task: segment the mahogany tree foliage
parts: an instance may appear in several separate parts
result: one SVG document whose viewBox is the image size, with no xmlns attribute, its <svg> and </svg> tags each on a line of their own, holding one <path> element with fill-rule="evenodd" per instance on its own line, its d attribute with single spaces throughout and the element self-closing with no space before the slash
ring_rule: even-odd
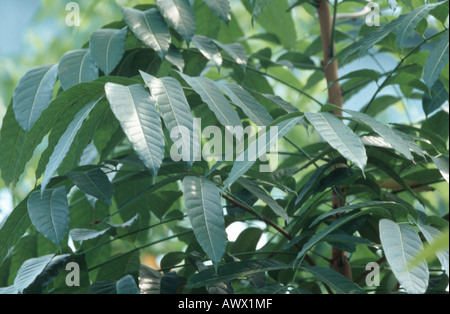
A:
<svg viewBox="0 0 450 314">
<path fill-rule="evenodd" d="M 367 3 L 363 1 L 331 1 L 332 48 L 327 52 L 332 62 L 324 63 L 317 9 L 324 2 L 302 1 L 155 0 L 155 4 L 121 8 L 123 18 L 93 32 L 88 43 L 61 56 L 58 64 L 38 65 L 26 72 L 17 84 L 0 131 L 0 178 L 12 189 L 19 182 L 38 146 L 42 147 L 35 171 L 36 185 L 3 222 L 0 232 L 0 293 L 421 293 L 443 293 L 448 285 L 448 122 L 448 56 L 449 52 L 448 1 L 378 1 L 370 12 L 372 20 L 358 13 Z M 339 82 L 344 105 L 328 104 L 326 89 Z M 346 74 L 331 82 L 325 82 L 324 68 L 335 61 Z M 337 250 L 351 271 L 345 273 L 330 265 L 330 253 Z M 254 126 L 258 140 L 238 131 Z M 152 268 L 145 256 L 159 255 Z M 339 199 L 340 206 L 332 206 L 334 199 Z"/>
</svg>

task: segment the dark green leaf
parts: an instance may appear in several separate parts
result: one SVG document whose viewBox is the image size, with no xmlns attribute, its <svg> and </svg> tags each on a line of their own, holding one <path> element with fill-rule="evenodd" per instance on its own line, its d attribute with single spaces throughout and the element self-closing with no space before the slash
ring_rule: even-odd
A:
<svg viewBox="0 0 450 314">
<path fill-rule="evenodd" d="M 328 268 L 317 266 L 311 267 L 303 267 L 303 269 L 311 273 L 315 277 L 326 284 L 333 289 L 336 293 L 341 294 L 366 294 L 366 292 L 359 287 L 359 286 L 348 279 L 344 276 Z"/>
<path fill-rule="evenodd" d="M 423 78 L 428 88 L 431 89 L 448 63 L 449 59 L 449 30 L 446 30 L 444 33 L 434 45 L 433 49 L 432 49 L 424 66 L 424 74 Z"/>
<path fill-rule="evenodd" d="M 193 288 L 200 287 L 208 285 L 209 286 L 219 283 L 229 281 L 241 277 L 268 271 L 282 270 L 292 268 L 292 265 L 288 265 L 274 260 L 246 260 L 236 262 L 228 263 L 222 266 L 216 271 L 212 268 L 209 268 L 198 273 L 192 276 L 188 279 L 188 285 Z"/>
<path fill-rule="evenodd" d="M 236 84 L 228 83 L 221 83 L 217 85 L 224 92 L 237 107 L 241 108 L 246 115 L 254 122 L 259 126 L 265 126 L 271 123 L 273 119 L 269 114 L 265 108 L 265 107 L 258 103 L 258 102 L 253 96 L 240 86 Z"/>
<path fill-rule="evenodd" d="M 243 154 L 245 161 L 236 161 L 228 177 L 224 183 L 223 190 L 233 184 L 236 180 L 247 172 L 252 166 L 256 161 L 259 158 L 268 152 L 286 133 L 300 121 L 301 117 L 295 117 L 286 120 L 272 127 L 266 132 L 265 143 L 259 144 L 259 139 L 250 144 L 249 146 Z M 239 160 L 239 156 L 235 159 Z"/>
<path fill-rule="evenodd" d="M 218 49 L 213 40 L 204 36 L 200 35 L 194 35 L 192 38 L 192 42 L 195 47 L 209 60 L 213 62 L 219 70 L 223 62 L 222 57 Z"/>
<path fill-rule="evenodd" d="M 32 192 L 27 203 L 29 216 L 32 223 L 40 233 L 57 245 L 61 248 L 61 243 L 69 228 L 70 219 L 70 215 L 65 186 L 63 186 L 58 188 Z"/>
<path fill-rule="evenodd" d="M 427 116 L 428 116 L 436 110 L 440 108 L 442 104 L 444 104 L 449 99 L 449 95 L 443 83 L 440 81 L 439 80 L 435 82 L 431 91 L 431 97 L 429 94 L 425 94 L 422 100 L 422 107 L 426 115 Z"/>
<path fill-rule="evenodd" d="M 129 275 L 127 275 L 119 279 L 116 283 L 116 288 L 117 294 L 140 294 L 140 292 L 133 277 Z"/>
<path fill-rule="evenodd" d="M 188 216 L 190 220 L 195 235 L 202 248 L 211 259 L 216 269 L 225 251 L 225 247 L 227 239 L 225 228 L 224 217 L 219 190 L 215 184 L 208 180 L 189 176 L 184 178 L 183 185 L 184 200 Z"/>
</svg>

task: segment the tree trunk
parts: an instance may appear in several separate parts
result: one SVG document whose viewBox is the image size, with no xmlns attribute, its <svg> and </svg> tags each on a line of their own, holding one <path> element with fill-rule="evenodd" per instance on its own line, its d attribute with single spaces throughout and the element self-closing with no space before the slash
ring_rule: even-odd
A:
<svg viewBox="0 0 450 314">
<path fill-rule="evenodd" d="M 323 59 L 322 63 L 326 79 L 328 85 L 332 82 L 336 82 L 328 88 L 328 102 L 338 107 L 342 107 L 343 103 L 341 88 L 339 82 L 336 80 L 339 78 L 338 71 L 338 63 L 337 58 L 330 63 L 331 60 L 334 55 L 333 28 L 333 20 L 328 1 L 324 0 L 317 0 L 317 11 L 320 25 L 323 54 Z M 352 273 L 350 264 L 347 257 L 347 253 L 333 247 L 332 252 L 331 267 L 337 272 L 352 280 Z M 334 191 L 332 197 L 332 206 L 334 210 L 345 205 L 345 192 L 342 188 L 340 191 L 340 195 Z M 331 112 L 336 115 L 341 116 L 342 112 L 338 110 Z M 345 164 L 339 164 L 335 167 L 345 167 Z"/>
</svg>

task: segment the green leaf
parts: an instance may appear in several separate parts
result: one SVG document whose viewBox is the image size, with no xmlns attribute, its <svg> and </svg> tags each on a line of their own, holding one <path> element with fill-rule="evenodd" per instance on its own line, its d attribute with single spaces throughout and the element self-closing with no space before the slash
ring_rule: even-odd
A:
<svg viewBox="0 0 450 314">
<path fill-rule="evenodd" d="M 344 110 L 348 113 L 354 117 L 362 123 L 370 127 L 373 131 L 377 133 L 397 151 L 403 155 L 410 160 L 414 160 L 409 148 L 402 137 L 397 133 L 389 127 L 381 123 L 375 119 L 363 113 L 351 110 Z"/>
<path fill-rule="evenodd" d="M 272 122 L 273 122 L 273 119 L 267 111 L 253 96 L 240 86 L 236 84 L 228 83 L 218 83 L 219 88 L 224 92 L 237 107 L 241 108 L 246 115 L 255 123 L 259 126 L 266 126 Z"/>
<path fill-rule="evenodd" d="M 391 209 L 394 211 L 400 211 L 403 205 L 394 202 L 380 201 L 367 201 L 354 204 L 343 206 L 337 209 L 331 210 L 320 215 L 311 223 L 310 227 L 314 226 L 323 220 L 334 215 L 344 213 L 352 210 L 365 208 L 378 207 L 389 209 Z"/>
<path fill-rule="evenodd" d="M 443 83 L 439 80 L 434 83 L 431 91 L 431 95 L 425 93 L 422 99 L 422 107 L 427 117 L 436 110 L 440 108 L 449 98 L 449 95 Z"/>
<path fill-rule="evenodd" d="M 110 228 L 109 228 L 102 230 L 82 229 L 71 229 L 69 233 L 73 241 L 80 242 L 80 244 L 84 241 L 90 240 L 99 237 L 107 232 Z"/>
<path fill-rule="evenodd" d="M 14 281 L 14 287 L 21 293 L 34 282 L 37 277 L 43 272 L 46 266 L 50 263 L 54 256 L 54 254 L 49 254 L 51 255 L 46 255 L 41 257 L 28 259 L 21 266 L 18 272 Z"/>
<path fill-rule="evenodd" d="M 192 165 L 199 148 L 199 144 L 194 140 L 194 118 L 192 114 L 187 100 L 184 94 L 181 84 L 175 79 L 171 77 L 166 77 L 159 79 L 152 76 L 141 71 L 141 75 L 149 88 L 152 96 L 159 108 L 160 113 L 174 143 L 179 144 L 178 151 L 181 147 L 181 155 L 183 160 L 187 162 L 189 169 Z"/>
<path fill-rule="evenodd" d="M 314 266 L 310 267 L 301 267 L 310 273 L 315 277 L 321 281 L 326 284 L 331 288 L 338 294 L 365 294 L 367 293 L 363 290 L 356 284 L 342 275 L 328 268 L 323 267 L 319 266 Z"/>
<path fill-rule="evenodd" d="M 426 17 L 429 12 L 434 8 L 443 3 L 435 3 L 431 4 L 426 4 L 420 7 L 405 15 L 405 17 L 399 25 L 397 34 L 397 38 L 396 40 L 399 48 L 403 47 L 405 43 L 407 38 L 412 34 L 417 25 L 422 19 Z M 448 48 L 448 35 L 447 37 L 447 50 Z"/>
<path fill-rule="evenodd" d="M 178 278 L 175 272 L 166 273 L 162 274 L 161 272 L 154 270 L 142 264 L 139 271 L 139 288 L 142 294 L 176 294 L 178 287 Z"/>
<path fill-rule="evenodd" d="M 262 14 L 265 10 L 271 3 L 274 0 L 251 0 L 250 2 L 252 10 L 252 12 L 251 12 L 253 17 L 256 17 Z"/>
<path fill-rule="evenodd" d="M 3 224 L 0 228 L 0 265 L 2 265 L 8 255 L 9 255 L 13 248 L 31 225 L 31 222 L 28 214 L 27 205 L 28 198 L 26 198 L 17 205 L 9 215 L 6 219 Z"/>
<path fill-rule="evenodd" d="M 50 262 L 29 287 L 26 288 L 23 292 L 23 294 L 41 294 L 48 285 L 59 275 L 66 265 L 66 261 L 71 254 L 64 254 L 62 255 L 54 256 Z"/>
<path fill-rule="evenodd" d="M 183 71 L 185 64 L 185 60 L 184 62 L 183 56 L 180 52 L 175 46 L 171 45 L 166 55 L 166 60 L 177 67 L 177 69 L 181 72 Z"/>
<path fill-rule="evenodd" d="M 230 22 L 231 18 L 231 10 L 230 5 L 228 0 L 203 0 L 211 9 L 215 14 L 221 18 L 224 22 L 228 24 Z"/>
<path fill-rule="evenodd" d="M 289 218 L 286 212 L 269 194 L 257 185 L 247 178 L 242 177 L 238 179 L 238 181 L 243 187 L 259 199 L 265 203 L 271 208 L 273 212 L 282 218 L 287 221 L 289 221 Z"/>
<path fill-rule="evenodd" d="M 271 127 L 265 134 L 266 141 L 262 144 L 264 145 L 259 145 L 260 138 L 251 143 L 244 153 L 244 157 L 248 159 L 244 161 L 236 161 L 228 177 L 224 183 L 223 191 L 224 190 L 231 185 L 238 179 L 248 171 L 256 161 L 256 160 L 262 156 L 273 146 L 293 127 L 300 121 L 301 117 L 295 117 L 286 120 L 276 125 L 275 124 L 275 128 Z M 237 159 L 240 157 L 238 155 Z"/>
<path fill-rule="evenodd" d="M 449 30 L 447 29 L 444 33 L 434 45 L 433 49 L 432 49 L 424 66 L 424 74 L 423 78 L 425 83 L 430 90 L 438 79 L 441 73 L 444 69 L 448 63 L 449 59 Z"/>
<path fill-rule="evenodd" d="M 227 100 L 213 81 L 205 77 L 191 77 L 182 73 L 179 73 L 182 77 L 195 91 L 208 106 L 210 110 L 214 113 L 219 122 L 223 125 L 227 127 L 242 127 L 241 121 L 237 113 L 230 103 Z"/>
<path fill-rule="evenodd" d="M 184 201 L 189 219 L 191 223 L 196 238 L 202 248 L 212 261 L 216 269 L 225 251 L 227 236 L 225 232 L 225 227 L 222 204 L 221 203 L 220 192 L 216 185 L 207 179 L 189 176 L 184 178 L 183 185 Z"/>
<path fill-rule="evenodd" d="M 394 11 L 396 10 L 397 6 L 397 1 L 395 0 L 387 0 L 388 3 L 390 8 Z"/>
<path fill-rule="evenodd" d="M 326 141 L 344 157 L 355 164 L 357 166 L 363 171 L 367 163 L 367 157 L 365 149 L 359 137 L 353 133 L 353 131 L 332 114 L 327 112 L 321 113 L 305 113 L 306 117 L 320 135 Z"/>
<path fill-rule="evenodd" d="M 145 11 L 141 11 L 134 9 L 122 7 L 122 13 L 125 21 L 130 29 L 135 35 L 135 36 L 145 44 L 157 52 L 158 56 L 163 59 L 169 49 L 171 41 L 171 38 L 169 30 L 158 10 L 153 8 Z"/>
<path fill-rule="evenodd" d="M 131 275 L 127 275 L 119 279 L 116 283 L 116 288 L 117 294 L 140 294 L 140 292 L 133 277 Z"/>
<path fill-rule="evenodd" d="M 367 215 L 373 213 L 380 214 L 384 216 L 390 217 L 390 213 L 385 210 L 380 208 L 372 208 L 367 210 L 348 214 L 332 222 L 330 225 L 316 233 L 303 247 L 301 251 L 297 254 L 297 259 L 303 258 L 309 249 L 310 249 L 314 246 L 321 241 L 328 235 L 332 232 L 346 223 L 354 219 L 363 215 Z"/>
<path fill-rule="evenodd" d="M 125 50 L 125 45 L 127 34 L 127 26 L 119 30 L 117 29 L 103 29 L 97 30 L 90 36 L 89 49 L 94 60 L 98 67 L 102 70 L 105 75 L 109 75 L 117 66 L 123 57 Z"/>
<path fill-rule="evenodd" d="M 448 182 L 449 182 L 449 157 L 447 156 L 442 156 L 440 157 L 431 157 L 436 166 L 439 170 L 444 179 Z"/>
<path fill-rule="evenodd" d="M 445 234 L 444 233 L 437 229 L 431 226 L 427 225 L 419 225 L 421 224 L 417 225 L 427 241 L 430 245 L 431 245 L 441 237 Z M 446 250 L 440 251 L 439 251 L 435 253 L 447 275 L 450 274 L 449 271 L 449 248 L 447 244 Z M 448 238 L 448 233 L 447 236 Z"/>
<path fill-rule="evenodd" d="M 388 262 L 391 267 L 392 271 L 402 287 L 410 294 L 424 294 L 428 286 L 429 276 L 428 266 L 425 260 L 421 261 L 417 267 L 411 268 L 409 265 L 413 258 L 423 250 L 423 245 L 417 232 L 410 226 L 403 224 L 398 224 L 392 221 L 383 218 L 379 223 L 380 238 L 382 246 Z"/>
<path fill-rule="evenodd" d="M 320 181 L 319 179 L 323 176 L 325 172 L 329 167 L 329 165 L 323 165 L 318 168 L 315 171 L 302 188 L 295 202 L 296 207 L 297 206 L 301 206 L 307 198 L 311 196 L 316 188 Z"/>
<path fill-rule="evenodd" d="M 288 113 L 298 112 L 299 110 L 294 106 L 280 97 L 276 95 L 267 94 L 263 94 L 264 97 L 277 105 Z"/>
<path fill-rule="evenodd" d="M 192 38 L 192 42 L 195 47 L 209 60 L 213 62 L 216 67 L 220 70 L 220 68 L 223 62 L 222 57 L 218 49 L 213 40 L 207 37 L 200 35 L 194 35 Z"/>
<path fill-rule="evenodd" d="M 195 32 L 195 19 L 193 10 L 190 5 L 188 0 L 155 0 L 158 7 L 164 17 L 169 23 L 181 36 L 186 42 L 188 46 Z"/>
<path fill-rule="evenodd" d="M 69 229 L 70 215 L 65 186 L 59 187 L 60 188 L 44 190 L 42 194 L 40 191 L 32 192 L 27 202 L 28 212 L 32 223 L 40 233 L 57 245 L 61 248 L 61 242 Z"/>
<path fill-rule="evenodd" d="M 140 294 L 140 292 L 133 277 L 131 275 L 127 275 L 116 281 L 114 280 L 97 281 L 90 285 L 88 293 L 91 294 Z"/>
<path fill-rule="evenodd" d="M 54 174 L 63 161 L 84 121 L 89 114 L 97 103 L 99 101 L 95 101 L 88 104 L 79 111 L 76 115 L 72 121 L 68 126 L 66 130 L 59 140 L 57 145 L 56 145 L 45 170 L 41 185 L 41 191 L 45 190 L 51 178 Z"/>
<path fill-rule="evenodd" d="M 77 84 L 85 82 L 91 82 L 99 77 L 98 69 L 90 52 L 88 49 L 81 49 L 68 52 L 61 57 L 58 68 L 58 77 L 61 84 L 62 89 L 66 90 Z"/>
<path fill-rule="evenodd" d="M 112 280 L 107 280 L 103 281 L 99 281 L 95 282 L 89 286 L 88 294 L 100 294 L 104 295 L 109 294 L 117 294 L 117 292 L 116 281 Z"/>
<path fill-rule="evenodd" d="M 252 21 L 255 17 L 259 24 L 268 32 L 276 34 L 280 40 L 283 46 L 289 49 L 294 47 L 297 41 L 297 34 L 294 20 L 291 12 L 287 12 L 289 5 L 287 0 L 253 0 Z M 248 1 L 245 1 L 246 8 L 248 8 Z"/>
<path fill-rule="evenodd" d="M 218 283 L 229 281 L 240 277 L 244 277 L 263 272 L 280 270 L 292 268 L 292 265 L 288 265 L 275 260 L 246 260 L 244 261 L 233 262 L 222 265 L 216 272 L 213 268 L 209 268 L 191 276 L 188 280 L 188 287 L 195 288 L 214 285 Z"/>
<path fill-rule="evenodd" d="M 88 194 L 106 202 L 111 205 L 111 199 L 114 193 L 114 188 L 105 173 L 99 168 L 95 168 L 84 172 L 66 172 L 67 177 L 76 184 L 79 189 Z"/>
<path fill-rule="evenodd" d="M 33 68 L 25 73 L 19 81 L 14 91 L 13 100 L 13 106 L 16 119 L 19 124 L 25 131 L 29 131 L 34 124 L 49 105 L 53 95 L 53 89 L 56 81 L 58 70 L 58 65 L 51 64 Z"/>
<path fill-rule="evenodd" d="M 106 96 L 110 103 L 112 111 L 119 121 L 124 132 L 141 160 L 150 171 L 155 179 L 164 157 L 164 135 L 162 131 L 161 119 L 153 101 L 145 88 L 141 85 L 124 86 L 108 82 L 105 86 Z"/>
<path fill-rule="evenodd" d="M 238 43 L 224 44 L 221 43 L 216 40 L 213 40 L 216 45 L 218 46 L 228 54 L 236 63 L 237 64 L 245 67 L 247 65 L 248 61 L 248 56 L 246 53 L 245 49 L 242 45 Z"/>
</svg>

